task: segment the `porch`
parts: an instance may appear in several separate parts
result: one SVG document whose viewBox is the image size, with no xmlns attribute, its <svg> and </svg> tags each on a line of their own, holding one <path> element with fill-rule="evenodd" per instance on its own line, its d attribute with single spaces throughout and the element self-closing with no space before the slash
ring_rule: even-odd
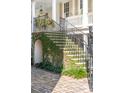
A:
<svg viewBox="0 0 124 93">
<path fill-rule="evenodd" d="M 79 28 L 83 27 L 83 22 L 84 18 L 83 20 L 83 15 L 74 15 L 76 16 L 72 16 L 65 18 L 68 22 L 72 24 L 76 27 L 80 27 Z M 93 17 L 92 13 L 88 13 L 88 26 L 93 26 Z M 71 28 L 71 26 L 68 26 L 68 28 Z"/>
</svg>

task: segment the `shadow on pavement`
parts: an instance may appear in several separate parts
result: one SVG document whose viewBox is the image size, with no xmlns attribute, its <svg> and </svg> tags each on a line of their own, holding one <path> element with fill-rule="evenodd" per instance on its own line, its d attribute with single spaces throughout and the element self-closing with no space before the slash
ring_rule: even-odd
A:
<svg viewBox="0 0 124 93">
<path fill-rule="evenodd" d="M 60 74 L 57 74 L 43 70 L 44 69 L 39 69 L 35 67 L 32 67 L 31 76 L 31 93 L 51 93 L 56 85 L 60 77 Z"/>
</svg>

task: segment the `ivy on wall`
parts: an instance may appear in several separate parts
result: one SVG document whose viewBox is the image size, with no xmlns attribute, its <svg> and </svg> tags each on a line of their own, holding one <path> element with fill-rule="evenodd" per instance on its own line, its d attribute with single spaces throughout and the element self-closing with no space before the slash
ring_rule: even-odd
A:
<svg viewBox="0 0 124 93">
<path fill-rule="evenodd" d="M 39 32 L 41 33 L 37 32 L 39 33 L 32 33 L 32 44 L 33 42 L 32 46 L 34 49 L 35 41 L 37 40 L 41 40 L 42 41 L 43 49 L 43 62 L 40 63 L 38 67 L 45 68 L 46 66 L 46 69 L 54 72 L 58 72 L 57 73 L 62 71 L 63 65 L 63 54 L 62 50 L 58 49 L 60 48 L 58 47 L 54 44 L 52 40 L 51 40 L 46 36 L 44 32 Z"/>
</svg>

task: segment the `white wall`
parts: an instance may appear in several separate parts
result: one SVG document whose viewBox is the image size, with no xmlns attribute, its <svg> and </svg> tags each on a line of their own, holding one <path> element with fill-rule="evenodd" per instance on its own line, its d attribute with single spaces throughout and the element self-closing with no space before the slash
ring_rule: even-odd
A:
<svg viewBox="0 0 124 93">
<path fill-rule="evenodd" d="M 52 1 L 50 0 L 37 0 L 36 3 L 36 8 L 35 6 L 36 12 L 35 11 L 36 15 L 37 16 L 38 16 L 39 10 L 42 8 L 44 12 L 48 13 L 49 16 L 52 17 Z"/>
<path fill-rule="evenodd" d="M 41 56 L 43 56 L 42 43 L 40 40 L 36 40 L 38 41 L 35 41 L 34 54 L 34 64 L 42 62 L 43 57 Z"/>
</svg>

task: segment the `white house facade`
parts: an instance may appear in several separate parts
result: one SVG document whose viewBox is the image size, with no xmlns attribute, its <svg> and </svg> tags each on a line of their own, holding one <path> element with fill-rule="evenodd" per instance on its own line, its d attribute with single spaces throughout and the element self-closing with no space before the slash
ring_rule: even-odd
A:
<svg viewBox="0 0 124 93">
<path fill-rule="evenodd" d="M 48 13 L 49 17 L 50 17 L 55 21 L 58 23 L 60 23 L 60 16 L 61 18 L 65 18 L 65 19 L 76 27 L 83 28 L 87 28 L 88 26 L 92 26 L 93 24 L 93 0 L 32 0 L 32 21 L 33 19 L 33 18 L 37 17 L 40 9 L 42 8 L 44 12 Z"/>
<path fill-rule="evenodd" d="M 93 0 L 32 0 L 32 49 L 32 58 L 34 62 L 33 63 L 35 64 L 40 63 L 45 60 L 46 62 L 48 61 L 54 64 L 54 66 L 56 61 L 56 67 L 58 64 L 58 62 L 61 62 L 64 66 L 69 64 L 70 66 L 68 67 L 73 66 L 70 64 L 74 62 L 76 67 L 83 66 L 82 68 L 86 70 L 87 69 L 88 74 L 87 74 L 89 78 L 91 87 L 93 86 L 93 82 L 92 84 L 93 78 L 93 51 L 93 29 L 92 31 L 93 23 Z M 43 47 L 48 47 L 46 48 Z"/>
</svg>

